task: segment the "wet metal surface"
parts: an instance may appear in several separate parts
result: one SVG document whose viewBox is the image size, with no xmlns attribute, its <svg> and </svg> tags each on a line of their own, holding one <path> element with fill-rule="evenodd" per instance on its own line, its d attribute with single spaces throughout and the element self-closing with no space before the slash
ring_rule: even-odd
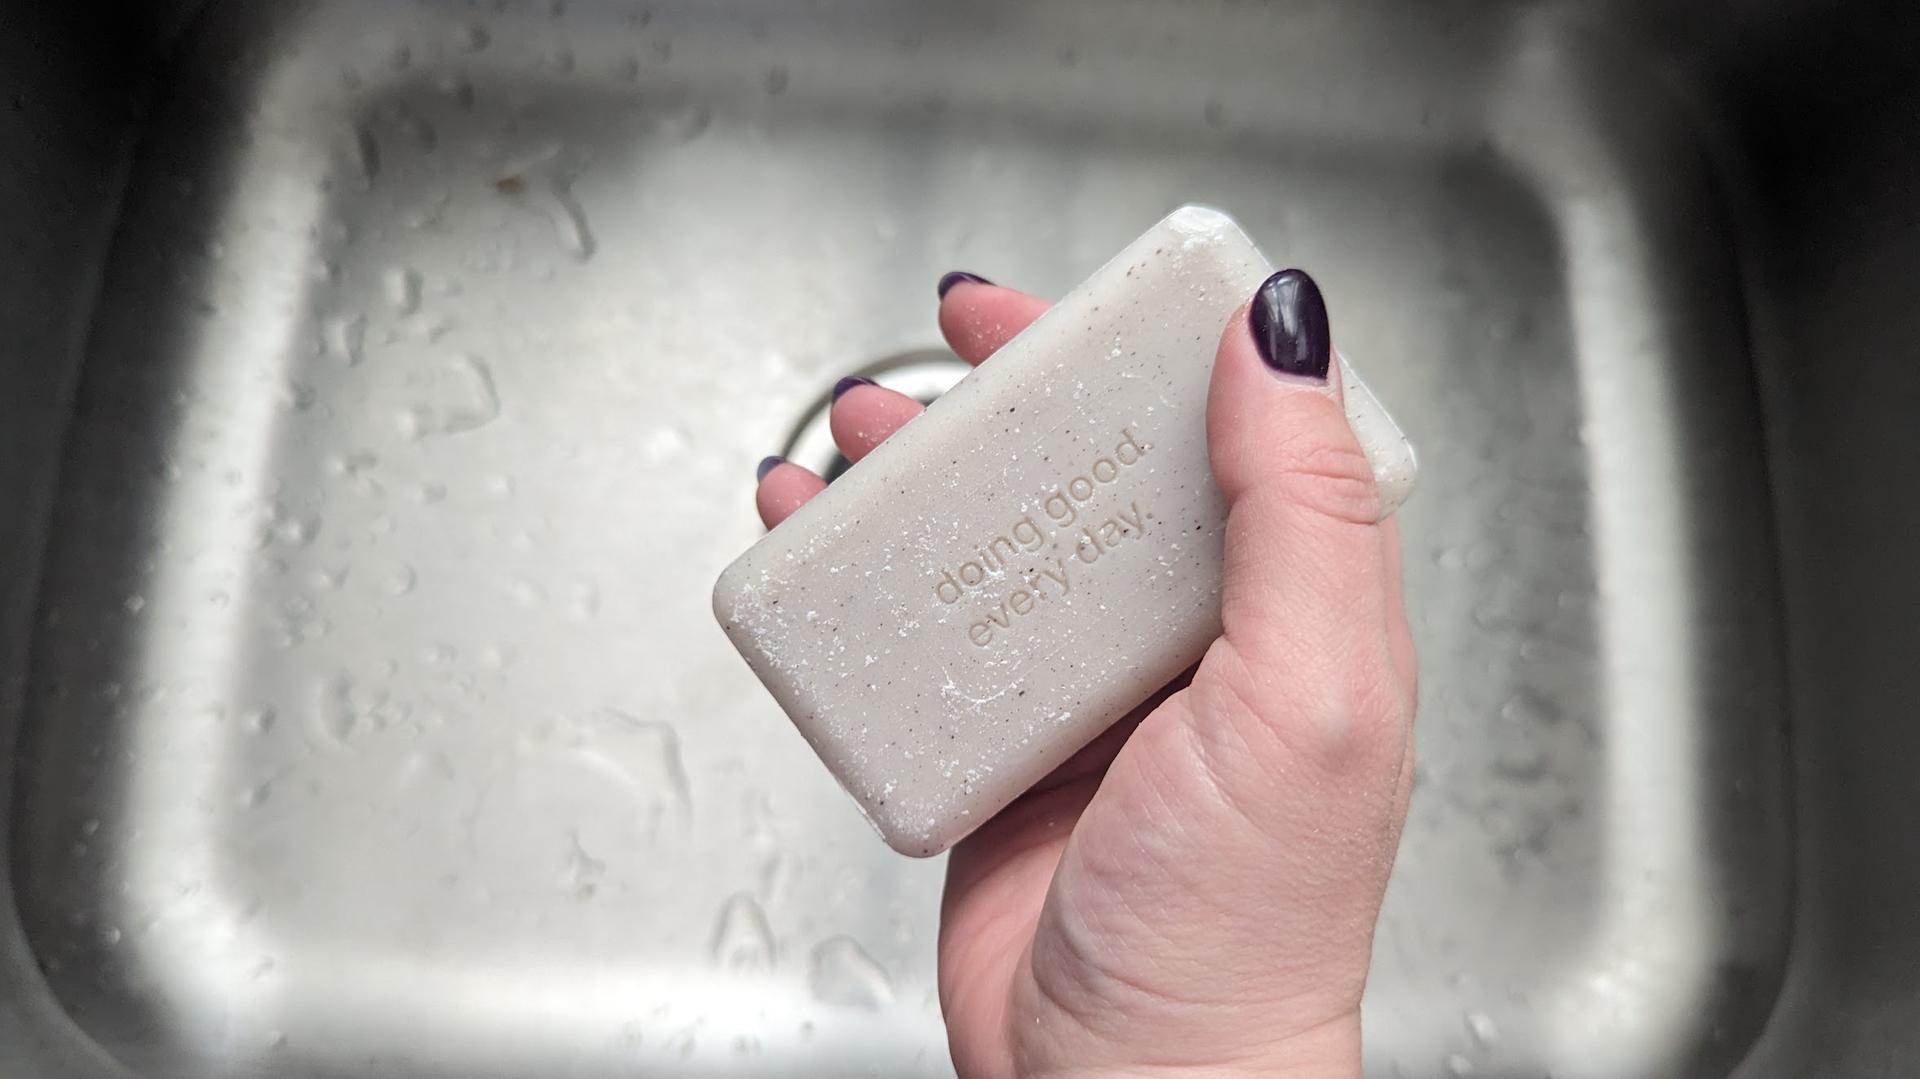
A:
<svg viewBox="0 0 1920 1079">
<path fill-rule="evenodd" d="M 1061 292 L 1179 202 L 1228 208 L 1274 259 L 1311 268 L 1329 295 L 1335 336 L 1422 450 L 1422 488 L 1401 515 L 1423 677 L 1419 780 L 1366 1001 L 1370 1073 L 1610 1076 L 1724 1073 L 1767 1020 L 1788 952 L 1793 869 L 1778 559 L 1734 211 L 1702 137 L 1633 48 L 1544 9 L 1042 3 L 960 10 L 848 3 L 575 4 L 216 4 L 186 28 L 141 131 L 85 342 L 65 435 L 21 687 L 10 890 L 68 1051 L 62 1074 L 178 1076 L 949 1075 L 932 966 L 941 865 L 896 857 L 873 835 L 722 638 L 706 610 L 713 577 L 758 534 L 748 487 L 756 460 L 787 445 L 829 462 L 814 411 L 839 375 L 862 370 L 931 393 L 948 377 L 933 320 L 933 282 L 957 266 L 1042 294 Z"/>
</svg>

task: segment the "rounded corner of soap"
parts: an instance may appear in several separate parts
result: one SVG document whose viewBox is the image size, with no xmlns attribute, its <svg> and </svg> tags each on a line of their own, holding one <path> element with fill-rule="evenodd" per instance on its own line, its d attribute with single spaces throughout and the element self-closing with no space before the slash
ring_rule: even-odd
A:
<svg viewBox="0 0 1920 1079">
<path fill-rule="evenodd" d="M 945 835 L 937 829 L 929 831 L 924 820 L 914 826 L 888 812 L 888 807 L 871 803 L 864 799 L 858 799 L 863 813 L 885 843 L 895 852 L 908 857 L 919 859 L 934 857 L 948 850 L 959 837 Z"/>
<path fill-rule="evenodd" d="M 739 563 L 736 562 L 721 572 L 713 584 L 710 599 L 711 607 L 715 620 L 724 626 L 730 622 L 732 610 L 738 599 L 739 591 L 737 580 Z"/>
<path fill-rule="evenodd" d="M 1418 485 L 1420 469 L 1419 455 L 1411 442 L 1403 437 L 1400 442 L 1401 460 L 1376 472 L 1376 482 L 1381 494 L 1383 519 L 1397 512 L 1409 499 Z"/>
<path fill-rule="evenodd" d="M 939 842 L 931 839 L 923 834 L 903 834 L 888 828 L 882 827 L 881 832 L 882 838 L 893 851 L 904 856 L 917 859 L 925 859 L 934 857 L 947 851 L 952 844 L 948 842 Z"/>
<path fill-rule="evenodd" d="M 1216 207 L 1201 203 L 1193 202 L 1182 205 L 1166 218 L 1167 223 L 1184 230 L 1197 232 L 1242 231 L 1238 223 L 1230 214 Z"/>
<path fill-rule="evenodd" d="M 1403 470 L 1404 476 L 1402 483 L 1404 490 L 1402 498 L 1411 493 L 1418 481 L 1421 468 L 1420 455 L 1416 446 L 1409 440 L 1403 439 L 1405 455 L 1405 461 Z"/>
</svg>

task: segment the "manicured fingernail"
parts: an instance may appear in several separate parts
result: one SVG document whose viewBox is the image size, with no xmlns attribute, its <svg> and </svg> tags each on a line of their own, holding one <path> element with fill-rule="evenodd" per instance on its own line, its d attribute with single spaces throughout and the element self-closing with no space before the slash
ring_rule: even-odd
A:
<svg viewBox="0 0 1920 1079">
<path fill-rule="evenodd" d="M 1321 292 L 1312 278 L 1302 269 L 1286 269 L 1269 276 L 1254 294 L 1249 313 L 1249 323 L 1254 341 L 1265 363 L 1275 372 L 1326 382 L 1331 358 L 1327 310 Z"/>
<path fill-rule="evenodd" d="M 832 398 L 835 402 L 855 387 L 878 385 L 871 379 L 857 375 L 849 375 L 839 380 L 834 387 L 832 393 Z"/>
<path fill-rule="evenodd" d="M 982 277 L 965 271 L 953 271 L 944 275 L 940 280 L 937 287 L 938 297 L 943 298 L 954 287 L 963 282 L 989 285 L 993 283 Z"/>
<path fill-rule="evenodd" d="M 773 469 L 786 462 L 785 457 L 775 455 L 763 458 L 756 469 L 756 481 L 763 481 Z"/>
</svg>

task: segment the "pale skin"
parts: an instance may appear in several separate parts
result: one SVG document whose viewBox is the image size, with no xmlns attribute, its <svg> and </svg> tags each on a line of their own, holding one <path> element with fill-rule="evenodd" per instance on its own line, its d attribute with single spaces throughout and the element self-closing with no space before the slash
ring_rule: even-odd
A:
<svg viewBox="0 0 1920 1079">
<path fill-rule="evenodd" d="M 1399 545 L 1393 523 L 1379 523 L 1379 494 L 1339 403 L 1338 364 L 1327 383 L 1275 373 L 1260 360 L 1242 307 L 1224 328 L 1213 371 L 1206 426 L 1213 473 L 1229 504 L 1221 634 L 1197 666 L 952 850 L 939 938 L 939 988 L 954 1063 L 964 1079 L 1118 1077 L 1360 1076 L 1360 1001 L 1378 912 L 1402 828 L 1411 783 L 1416 664 L 1402 600 Z M 1047 302 L 1004 287 L 965 281 L 941 299 L 939 325 L 956 354 L 978 365 L 1046 309 Z M 843 453 L 857 462 L 922 410 L 917 402 L 879 386 L 856 386 L 834 402 L 830 426 Z M 774 527 L 825 486 L 812 472 L 786 462 L 767 472 L 755 496 L 764 521 Z"/>
</svg>

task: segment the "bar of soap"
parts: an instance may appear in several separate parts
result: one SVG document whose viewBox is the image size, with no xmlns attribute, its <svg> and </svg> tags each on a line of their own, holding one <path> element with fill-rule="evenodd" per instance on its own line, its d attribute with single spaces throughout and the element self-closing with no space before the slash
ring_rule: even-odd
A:
<svg viewBox="0 0 1920 1079">
<path fill-rule="evenodd" d="M 1154 226 L 954 388 L 725 569 L 714 590 L 714 611 L 729 637 L 817 753 L 892 847 L 907 855 L 930 856 L 951 846 L 1200 657 L 1218 633 L 1225 506 L 1211 476 L 1205 436 L 1205 405 L 1214 352 L 1227 318 L 1273 269 L 1230 217 L 1189 205 Z M 1348 415 L 1373 465 L 1388 510 L 1405 498 L 1416 474 L 1412 452 L 1393 420 L 1341 359 Z"/>
</svg>

